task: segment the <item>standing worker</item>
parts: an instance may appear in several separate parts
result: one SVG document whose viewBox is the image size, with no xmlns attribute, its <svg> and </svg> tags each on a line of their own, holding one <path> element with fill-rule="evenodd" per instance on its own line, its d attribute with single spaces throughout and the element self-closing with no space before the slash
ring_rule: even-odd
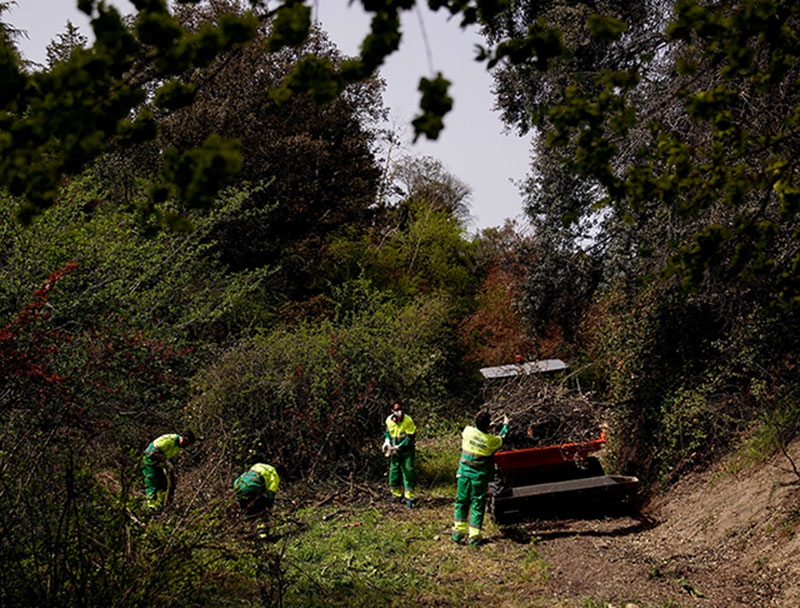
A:
<svg viewBox="0 0 800 608">
<path fill-rule="evenodd" d="M 152 511 L 160 510 L 165 505 L 167 500 L 174 489 L 174 478 L 169 461 L 177 455 L 181 449 L 194 443 L 195 437 L 192 431 L 188 430 L 178 434 L 166 434 L 160 436 L 148 445 L 144 452 L 142 460 L 142 472 L 145 484 L 146 506 Z"/>
<path fill-rule="evenodd" d="M 414 492 L 416 477 L 414 465 L 415 453 L 415 425 L 411 417 L 404 413 L 402 401 L 396 400 L 392 406 L 392 414 L 386 419 L 385 439 L 382 450 L 389 459 L 389 484 L 393 503 L 405 497 L 406 505 L 413 509 L 415 496 Z"/>
<path fill-rule="evenodd" d="M 273 507 L 280 480 L 276 469 L 270 465 L 256 462 L 251 468 L 236 479 L 233 485 L 234 493 L 240 508 L 244 514 L 245 519 L 253 519 L 265 515 Z"/>
<path fill-rule="evenodd" d="M 482 527 L 488 494 L 488 486 L 494 475 L 494 454 L 503 444 L 503 438 L 507 435 L 509 419 L 504 415 L 503 426 L 498 436 L 488 433 L 491 420 L 489 412 L 482 411 L 477 414 L 474 426 L 466 426 L 462 434 L 462 452 L 457 475 L 457 494 L 454 510 L 454 522 L 452 540 L 461 544 L 468 535 L 469 546 L 479 546 L 482 542 Z"/>
</svg>

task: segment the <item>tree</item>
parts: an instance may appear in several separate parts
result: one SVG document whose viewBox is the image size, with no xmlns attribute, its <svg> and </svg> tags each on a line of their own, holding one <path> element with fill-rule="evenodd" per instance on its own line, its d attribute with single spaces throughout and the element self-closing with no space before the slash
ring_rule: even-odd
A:
<svg viewBox="0 0 800 608">
<path fill-rule="evenodd" d="M 432 211 L 443 212 L 465 225 L 470 217 L 470 200 L 472 192 L 470 187 L 448 171 L 439 160 L 429 156 L 420 157 L 406 156 L 399 160 L 393 168 L 393 179 L 398 186 L 398 192 L 404 205 L 411 205 L 415 202 L 423 201 Z"/>
<path fill-rule="evenodd" d="M 530 262 L 526 256 L 532 249 L 524 244 L 531 239 L 519 230 L 515 224 L 508 222 L 502 229 L 489 229 L 482 232 L 479 239 L 478 259 L 483 281 L 476 293 L 474 309 L 461 320 L 459 330 L 459 340 L 468 360 L 484 366 L 500 365 L 509 362 L 517 355 L 529 356 L 536 352 L 531 330 L 526 324 L 520 306 L 524 284 Z M 541 346 L 542 340 L 537 341 Z"/>
<path fill-rule="evenodd" d="M 236 175 L 227 179 L 230 184 L 258 184 L 238 214 L 230 215 L 216 226 L 214 238 L 223 262 L 236 271 L 276 265 L 277 271 L 270 277 L 273 291 L 291 299 L 301 299 L 314 293 L 314 278 L 329 240 L 344 226 L 369 226 L 379 175 L 375 158 L 378 121 L 385 115 L 381 98 L 383 83 L 374 77 L 345 87 L 338 97 L 320 107 L 309 96 L 299 94 L 285 103 L 278 103 L 267 94 L 284 80 L 303 57 L 312 56 L 338 66 L 344 59 L 320 29 L 312 28 L 307 39 L 299 45 L 265 54 L 271 24 L 261 23 L 254 40 L 238 47 L 236 52 L 206 68 L 194 68 L 181 76 L 181 84 L 197 91 L 193 104 L 164 114 L 156 140 L 136 148 L 134 159 L 129 151 L 105 155 L 98 167 L 110 196 L 129 198 L 137 180 L 143 184 L 158 171 L 160 150 L 189 151 L 214 135 L 239 143 L 242 163 Z M 189 31 L 197 32 L 222 19 L 222 15 L 245 13 L 237 2 L 217 2 L 209 6 L 186 6 L 176 8 L 176 20 Z M 153 106 L 154 114 L 164 112 Z"/>
<path fill-rule="evenodd" d="M 307 2 L 287 1 L 274 10 L 263 9 L 258 1 L 251 2 L 252 10 L 238 15 L 226 12 L 215 24 L 205 24 L 196 31 L 184 28 L 163 0 L 142 4 L 129 29 L 115 8 L 90 0 L 80 0 L 79 7 L 91 16 L 96 43 L 89 49 L 75 49 L 67 60 L 48 72 L 23 73 L 11 52 L 0 55 L 0 72 L 17 86 L 5 88 L 1 106 L 6 113 L 0 144 L 4 160 L 0 165 L 0 183 L 27 201 L 19 215 L 27 220 L 54 201 L 62 175 L 75 173 L 96 157 L 112 142 L 122 147 L 156 138 L 160 117 L 140 107 L 151 93 L 159 110 L 167 112 L 192 104 L 198 91 L 194 85 L 180 81 L 182 74 L 211 65 L 218 58 L 222 62 L 242 44 L 255 39 L 260 22 L 272 23 L 265 49 L 270 53 L 301 44 L 309 36 L 311 8 Z M 272 93 L 275 99 L 285 101 L 292 96 L 306 94 L 322 105 L 335 99 L 346 86 L 372 77 L 387 55 L 397 49 L 400 37 L 399 11 L 412 9 L 414 1 L 401 3 L 365 4 L 365 9 L 374 14 L 370 33 L 363 42 L 361 55 L 334 66 L 328 59 L 311 55 L 305 57 Z M 189 207 L 208 206 L 227 178 L 239 169 L 241 156 L 236 143 L 212 136 L 190 151 L 164 153 L 161 171 L 162 184 L 152 192 L 154 202 L 174 197 Z M 420 79 L 422 114 L 413 121 L 417 132 L 435 138 L 442 127 L 442 117 L 453 105 L 447 94 L 447 81 L 440 75 L 433 79 Z M 481 14 L 497 11 L 498 2 L 481 2 L 479 7 L 461 3 L 443 4 L 437 1 L 430 6 L 464 14 L 463 24 L 475 22 Z"/>
<path fill-rule="evenodd" d="M 57 40 L 51 41 L 46 48 L 48 68 L 52 69 L 55 64 L 67 61 L 74 50 L 84 48 L 88 42 L 88 38 L 80 33 L 80 29 L 73 25 L 71 21 L 67 21 L 66 27 L 66 31 L 57 35 Z"/>
</svg>

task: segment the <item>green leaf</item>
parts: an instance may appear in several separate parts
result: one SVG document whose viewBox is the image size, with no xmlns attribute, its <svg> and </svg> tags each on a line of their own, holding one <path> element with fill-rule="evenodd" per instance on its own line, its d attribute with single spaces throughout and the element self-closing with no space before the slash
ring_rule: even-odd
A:
<svg viewBox="0 0 800 608">
<path fill-rule="evenodd" d="M 448 89 L 451 83 L 439 73 L 435 79 L 431 80 L 423 77 L 420 81 L 419 89 L 422 94 L 420 105 L 423 113 L 415 118 L 412 122 L 415 129 L 415 142 L 420 134 L 425 134 L 428 139 L 436 140 L 444 127 L 443 118 L 452 108 L 453 100 L 448 94 Z"/>
<path fill-rule="evenodd" d="M 592 36 L 602 42 L 609 43 L 619 40 L 624 32 L 628 30 L 628 26 L 625 22 L 610 16 L 604 16 L 593 14 L 587 20 L 587 26 Z"/>
<path fill-rule="evenodd" d="M 172 80 L 162 85 L 156 93 L 154 103 L 157 107 L 169 110 L 173 110 L 190 105 L 194 101 L 197 91 L 195 86 L 191 84 L 186 84 L 177 80 Z"/>
<path fill-rule="evenodd" d="M 301 3 L 291 3 L 278 9 L 272 24 L 272 33 L 266 43 L 267 49 L 272 52 L 277 51 L 287 46 L 297 46 L 306 40 L 311 24 L 311 7 Z"/>
</svg>

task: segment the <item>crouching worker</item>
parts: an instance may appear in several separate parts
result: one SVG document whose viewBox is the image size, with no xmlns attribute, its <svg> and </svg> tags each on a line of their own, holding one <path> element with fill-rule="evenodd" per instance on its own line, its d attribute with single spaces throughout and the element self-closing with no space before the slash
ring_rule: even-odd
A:
<svg viewBox="0 0 800 608">
<path fill-rule="evenodd" d="M 276 469 L 270 465 L 256 462 L 249 470 L 238 477 L 233 483 L 234 494 L 240 508 L 246 519 L 251 520 L 265 516 L 273 507 L 280 480 Z"/>
<path fill-rule="evenodd" d="M 145 485 L 146 507 L 152 511 L 157 511 L 163 508 L 174 492 L 175 484 L 170 461 L 184 448 L 194 443 L 195 437 L 192 431 L 185 431 L 179 434 L 169 434 L 161 435 L 149 444 L 143 453 L 142 462 L 142 473 Z"/>
<path fill-rule="evenodd" d="M 494 453 L 502 447 L 504 438 L 508 432 L 508 418 L 504 417 L 502 428 L 498 436 L 489 434 L 490 414 L 484 410 L 477 414 L 474 426 L 467 426 L 462 432 L 462 452 L 457 473 L 457 494 L 454 510 L 454 524 L 452 538 L 455 542 L 462 543 L 467 535 L 470 546 L 479 546 L 482 541 L 482 527 L 488 494 L 488 486 L 494 475 Z"/>
</svg>

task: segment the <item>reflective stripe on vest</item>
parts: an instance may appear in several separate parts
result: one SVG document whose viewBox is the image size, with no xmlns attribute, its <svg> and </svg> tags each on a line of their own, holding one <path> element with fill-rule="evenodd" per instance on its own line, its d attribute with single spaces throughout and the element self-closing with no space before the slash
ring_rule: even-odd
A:
<svg viewBox="0 0 800 608">
<path fill-rule="evenodd" d="M 493 463 L 493 455 L 503 444 L 502 438 L 491 434 L 485 433 L 472 426 L 467 426 L 462 433 L 462 448 L 461 463 L 479 470 L 490 471 Z"/>
</svg>

